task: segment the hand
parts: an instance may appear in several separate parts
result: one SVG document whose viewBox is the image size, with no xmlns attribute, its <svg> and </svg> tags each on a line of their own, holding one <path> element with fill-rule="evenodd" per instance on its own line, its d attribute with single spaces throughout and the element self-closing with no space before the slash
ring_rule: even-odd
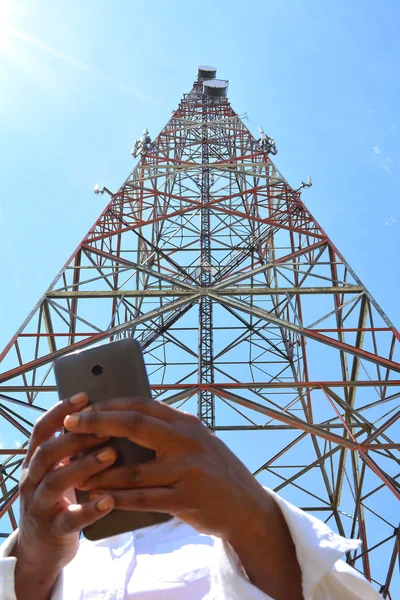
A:
<svg viewBox="0 0 400 600">
<path fill-rule="evenodd" d="M 21 592 L 29 580 L 29 598 L 40 598 L 48 596 L 33 592 L 34 581 L 41 590 L 52 585 L 61 569 L 70 562 L 77 552 L 79 540 L 79 530 L 93 523 L 112 510 L 114 503 L 110 494 L 81 506 L 76 504 L 74 487 L 112 464 L 116 457 L 116 452 L 110 448 L 103 448 L 69 462 L 70 457 L 97 446 L 103 441 L 94 435 L 79 435 L 68 433 L 55 437 L 56 432 L 61 429 L 65 416 L 80 410 L 86 406 L 88 399 L 83 393 L 68 400 L 57 404 L 42 416 L 35 425 L 22 471 L 20 486 L 20 521 L 17 540 L 13 553 L 17 558 L 16 581 L 17 597 L 28 597 Z"/>
<path fill-rule="evenodd" d="M 121 398 L 91 405 L 87 411 L 69 416 L 64 421 L 65 427 L 77 434 L 91 434 L 123 437 L 156 451 L 156 458 L 145 463 L 128 466 L 113 467 L 86 480 L 81 489 L 99 493 L 105 490 L 112 493 L 116 509 L 164 512 L 172 514 L 201 532 L 218 536 L 234 543 L 236 539 L 243 540 L 243 533 L 255 535 L 268 521 L 268 514 L 276 515 L 276 504 L 237 457 L 195 417 L 156 401 L 140 398 Z"/>
<path fill-rule="evenodd" d="M 66 428 L 78 434 L 91 434 L 123 437 L 156 451 L 156 458 L 143 464 L 110 468 L 87 479 L 82 489 L 101 494 L 103 489 L 114 496 L 116 509 L 165 512 L 172 514 L 201 532 L 214 535 L 229 541 L 237 553 L 251 581 L 266 594 L 278 600 L 302 600 L 301 574 L 294 545 L 284 518 L 276 503 L 235 455 L 195 417 L 156 401 L 140 398 L 121 398 L 90 406 L 90 410 L 68 416 L 64 421 Z"/>
</svg>

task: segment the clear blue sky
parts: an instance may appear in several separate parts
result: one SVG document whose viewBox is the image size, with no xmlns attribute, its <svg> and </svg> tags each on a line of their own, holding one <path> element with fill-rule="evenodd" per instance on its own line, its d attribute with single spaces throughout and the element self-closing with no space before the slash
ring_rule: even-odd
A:
<svg viewBox="0 0 400 600">
<path fill-rule="evenodd" d="M 303 194 L 304 201 L 396 325 L 400 326 L 400 312 L 398 302 L 400 266 L 399 139 L 399 76 L 400 42 L 397 29 L 400 9 L 396 0 L 299 0 L 236 2 L 202 0 L 201 5 L 183 1 L 73 0 L 58 2 L 47 0 L 0 0 L 0 82 L 0 166 L 1 174 L 0 219 L 1 284 L 0 307 L 1 320 L 0 345 L 4 346 L 104 207 L 104 197 L 92 195 L 95 181 L 116 190 L 134 165 L 129 148 L 145 126 L 154 137 L 167 120 L 183 93 L 191 88 L 198 64 L 216 65 L 219 76 L 230 80 L 229 97 L 236 111 L 249 113 L 249 127 L 255 134 L 260 123 L 276 140 L 279 149 L 276 164 L 294 187 L 310 173 L 315 187 Z"/>
<path fill-rule="evenodd" d="M 181 0 L 141 2 L 134 0 L 0 0 L 0 170 L 1 174 L 0 215 L 1 290 L 0 299 L 0 347 L 8 341 L 101 212 L 107 199 L 92 193 L 95 181 L 115 191 L 135 165 L 129 150 L 145 126 L 153 138 L 165 124 L 181 98 L 191 87 L 199 64 L 216 65 L 220 77 L 229 79 L 229 97 L 235 111 L 249 114 L 249 129 L 256 135 L 260 124 L 275 139 L 280 152 L 274 161 L 294 188 L 310 174 L 315 186 L 303 193 L 303 200 L 397 327 L 400 323 L 399 293 L 400 257 L 399 147 L 400 127 L 399 89 L 400 39 L 398 33 L 400 6 L 395 0 L 254 0 L 250 2 L 203 0 L 201 4 Z"/>
</svg>

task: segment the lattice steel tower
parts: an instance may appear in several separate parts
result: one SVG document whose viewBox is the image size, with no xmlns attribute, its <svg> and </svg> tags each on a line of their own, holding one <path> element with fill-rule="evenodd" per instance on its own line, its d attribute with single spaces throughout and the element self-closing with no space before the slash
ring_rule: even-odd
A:
<svg viewBox="0 0 400 600">
<path fill-rule="evenodd" d="M 274 142 L 261 129 L 261 139 L 255 139 L 227 100 L 227 82 L 215 79 L 215 69 L 201 66 L 191 91 L 185 95 L 166 126 L 153 141 L 146 130 L 132 152 L 141 159 L 118 191 L 111 193 L 110 202 L 2 354 L 0 382 L 1 431 L 7 446 L 1 449 L 1 530 L 4 538 L 16 525 L 16 504 L 20 466 L 36 416 L 57 401 L 52 367 L 55 358 L 74 350 L 128 336 L 136 336 L 144 351 L 155 398 L 196 413 L 232 447 L 261 481 L 301 507 L 328 522 L 338 533 L 363 540 L 362 548 L 347 555 L 347 561 L 371 579 L 384 598 L 394 598 L 399 583 L 396 565 L 398 558 L 399 441 L 400 335 L 301 201 L 301 192 L 288 184 L 269 156 L 276 153 Z M 19 435 L 26 440 L 21 447 L 11 447 Z"/>
</svg>

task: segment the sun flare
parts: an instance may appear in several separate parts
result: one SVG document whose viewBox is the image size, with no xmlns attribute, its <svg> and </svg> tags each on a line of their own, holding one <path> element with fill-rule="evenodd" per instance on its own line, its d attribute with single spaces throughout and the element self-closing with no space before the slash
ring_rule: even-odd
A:
<svg viewBox="0 0 400 600">
<path fill-rule="evenodd" d="M 0 0 L 0 49 L 7 47 L 8 31 L 9 27 L 8 22 L 9 15 L 13 12 L 13 5 L 12 0 Z"/>
</svg>

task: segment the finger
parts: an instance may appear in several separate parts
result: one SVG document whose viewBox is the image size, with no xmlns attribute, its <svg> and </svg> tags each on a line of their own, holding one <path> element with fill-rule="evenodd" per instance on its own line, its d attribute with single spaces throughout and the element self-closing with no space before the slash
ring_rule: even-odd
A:
<svg viewBox="0 0 400 600">
<path fill-rule="evenodd" d="M 172 485 L 178 481 L 183 473 L 183 467 L 175 462 L 155 459 L 142 463 L 122 466 L 110 468 L 105 471 L 96 474 L 84 481 L 83 485 L 78 485 L 79 489 L 87 491 L 98 489 L 126 489 L 148 487 L 160 487 Z"/>
<path fill-rule="evenodd" d="M 113 497 L 108 494 L 103 495 L 82 505 L 76 504 L 71 505 L 57 515 L 53 523 L 54 528 L 61 533 L 69 533 L 79 531 L 88 526 L 96 522 L 101 518 L 112 511 L 115 505 Z"/>
<path fill-rule="evenodd" d="M 131 510 L 143 512 L 158 512 L 174 514 L 175 512 L 182 511 L 179 500 L 180 493 L 173 488 L 148 488 L 137 490 L 118 490 L 111 492 L 115 503 L 114 505 L 115 509 L 131 511 Z M 103 494 L 107 492 L 93 492 L 91 497 L 95 497 L 98 493 Z"/>
<path fill-rule="evenodd" d="M 136 411 L 158 419 L 163 420 L 169 423 L 173 423 L 186 415 L 187 414 L 170 406 L 162 402 L 141 396 L 137 396 L 133 397 L 129 397 L 115 398 L 93 404 L 91 404 L 87 409 L 96 411 L 100 410 L 111 411 Z"/>
<path fill-rule="evenodd" d="M 82 458 L 70 463 L 64 467 L 51 472 L 43 479 L 35 491 L 32 500 L 39 508 L 41 512 L 46 511 L 55 505 L 61 496 L 69 489 L 75 487 L 80 483 L 91 477 L 98 472 L 111 466 L 115 460 L 117 456 L 116 450 L 110 447 L 105 447 Z"/>
<path fill-rule="evenodd" d="M 90 411 L 72 415 L 65 418 L 64 423 L 66 429 L 79 433 L 89 433 L 97 435 L 105 435 L 126 438 L 148 448 L 160 451 L 171 445 L 181 440 L 183 443 L 184 437 L 173 426 L 158 419 L 143 414 L 143 413 L 131 411 L 124 412 L 104 411 Z"/>
<path fill-rule="evenodd" d="M 28 474 L 23 483 L 25 487 L 36 487 L 42 480 L 49 471 L 50 471 L 64 459 L 99 445 L 99 443 L 104 441 L 93 435 L 88 435 L 82 436 L 69 433 L 45 442 L 36 448 L 29 465 Z"/>
<path fill-rule="evenodd" d="M 65 416 L 83 409 L 88 403 L 88 398 L 86 394 L 81 393 L 59 402 L 52 407 L 37 420 L 33 430 L 27 454 L 25 458 L 24 465 L 28 464 L 33 454 L 38 446 L 52 437 L 62 427 Z"/>
</svg>

